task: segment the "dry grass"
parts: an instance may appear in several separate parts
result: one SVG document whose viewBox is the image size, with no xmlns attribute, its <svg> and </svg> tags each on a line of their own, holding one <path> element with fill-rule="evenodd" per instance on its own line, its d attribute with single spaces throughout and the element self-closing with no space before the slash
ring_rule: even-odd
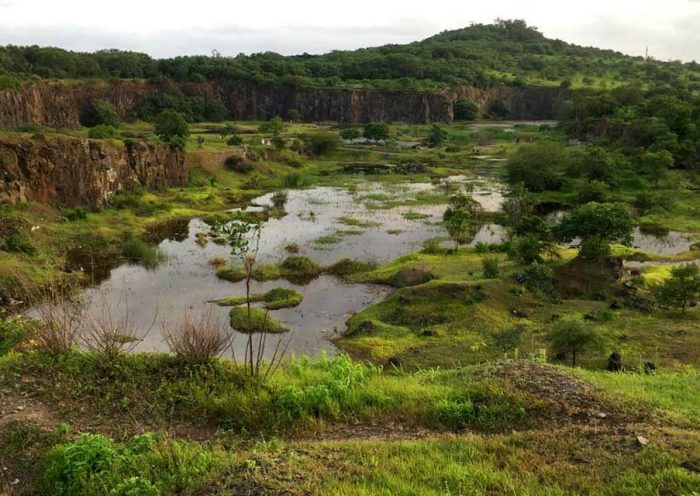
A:
<svg viewBox="0 0 700 496">
<path fill-rule="evenodd" d="M 230 346 L 232 337 L 227 325 L 223 320 L 210 309 L 198 314 L 187 311 L 181 324 L 171 325 L 165 322 L 161 324 L 161 331 L 170 351 L 180 359 L 187 362 L 206 362 L 219 355 Z"/>
</svg>

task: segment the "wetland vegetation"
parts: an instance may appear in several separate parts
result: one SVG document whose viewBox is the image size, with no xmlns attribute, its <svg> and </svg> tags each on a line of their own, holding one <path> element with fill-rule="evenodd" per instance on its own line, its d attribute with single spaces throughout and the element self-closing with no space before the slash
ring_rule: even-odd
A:
<svg viewBox="0 0 700 496">
<path fill-rule="evenodd" d="M 209 494 L 476 494 L 697 495 L 700 491 L 700 338 L 699 211 L 700 99 L 692 85 L 698 69 L 668 64 L 669 82 L 648 80 L 648 87 L 612 83 L 574 94 L 560 122 L 474 121 L 473 103 L 462 103 L 453 124 L 371 123 L 365 126 L 299 122 L 287 115 L 267 121 L 201 121 L 175 109 L 156 119 L 162 100 L 149 101 L 135 121 L 119 122 L 107 106 L 96 107 L 93 126 L 75 130 L 41 129 L 45 134 L 112 139 L 164 140 L 185 150 L 190 183 L 156 192 L 137 189 L 116 194 L 103 209 L 63 208 L 31 201 L 0 207 L 0 278 L 6 312 L 0 320 L 0 488 L 10 494 L 105 495 Z M 440 34 L 425 45 L 443 51 L 469 33 L 520 32 L 519 23 Z M 323 59 L 343 67 L 353 56 L 340 53 Z M 492 78 L 507 74 L 512 55 L 504 56 Z M 526 36 L 524 47 L 550 43 Z M 312 61 L 277 61 L 304 65 L 313 75 Z M 627 60 L 634 74 L 644 62 Z M 471 72 L 452 76 L 470 82 Z"/>
</svg>

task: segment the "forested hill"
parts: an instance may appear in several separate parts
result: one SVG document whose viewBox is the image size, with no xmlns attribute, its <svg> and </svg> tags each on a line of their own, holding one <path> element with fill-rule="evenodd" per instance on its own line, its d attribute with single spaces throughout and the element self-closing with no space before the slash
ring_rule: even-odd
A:
<svg viewBox="0 0 700 496">
<path fill-rule="evenodd" d="M 171 79 L 182 81 L 247 81 L 259 83 L 271 82 L 300 87 L 313 86 L 336 87 L 366 87 L 384 90 L 419 91 L 447 89 L 463 86 L 487 88 L 499 85 L 537 85 L 609 88 L 625 83 L 671 83 L 676 87 L 696 91 L 700 89 L 700 64 L 647 60 L 642 57 L 630 57 L 614 51 L 583 47 L 548 38 L 521 20 L 474 25 L 460 30 L 446 31 L 421 41 L 403 45 L 388 45 L 351 51 L 335 51 L 321 55 L 284 56 L 269 52 L 231 57 L 215 56 L 186 56 L 159 60 L 142 53 L 113 50 L 103 50 L 92 53 L 71 52 L 58 48 L 32 46 L 24 47 L 10 46 L 0 47 L 0 89 L 17 87 L 24 81 L 37 78 L 48 79 L 124 78 Z"/>
</svg>

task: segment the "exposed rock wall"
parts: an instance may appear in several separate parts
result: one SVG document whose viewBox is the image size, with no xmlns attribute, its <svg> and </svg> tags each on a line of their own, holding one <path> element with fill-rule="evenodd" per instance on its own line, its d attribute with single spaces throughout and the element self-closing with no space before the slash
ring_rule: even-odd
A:
<svg viewBox="0 0 700 496">
<path fill-rule="evenodd" d="M 513 119 L 557 119 L 561 102 L 570 95 L 556 88 L 536 87 L 498 87 L 486 90 L 464 88 L 454 92 L 424 93 L 394 93 L 362 89 L 306 88 L 246 83 L 153 83 L 141 81 L 125 80 L 112 82 L 100 81 L 88 81 L 77 83 L 42 82 L 27 86 L 19 90 L 0 90 L 0 127 L 12 127 L 35 124 L 58 128 L 78 128 L 82 116 L 96 101 L 108 100 L 124 117 L 149 95 L 175 85 L 188 95 L 206 98 L 221 97 L 233 119 L 266 119 L 279 115 L 284 116 L 290 108 L 300 111 L 302 120 L 309 122 L 334 121 L 345 123 L 360 123 L 372 121 L 397 121 L 415 123 L 452 122 L 454 103 L 460 96 L 467 96 L 478 104 L 483 115 L 493 102 L 499 100 L 505 104 Z"/>
<path fill-rule="evenodd" d="M 116 141 L 90 140 L 59 136 L 0 134 L 0 198 L 4 201 L 14 202 L 30 200 L 53 203 L 64 206 L 82 206 L 98 208 L 104 205 L 114 193 L 140 186 L 153 191 L 187 183 L 187 169 L 183 152 L 166 144 L 126 144 Z"/>
</svg>

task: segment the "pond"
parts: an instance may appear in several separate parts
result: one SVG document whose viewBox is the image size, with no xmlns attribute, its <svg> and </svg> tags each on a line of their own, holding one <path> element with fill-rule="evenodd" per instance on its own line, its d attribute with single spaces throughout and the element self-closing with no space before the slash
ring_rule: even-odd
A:
<svg viewBox="0 0 700 496">
<path fill-rule="evenodd" d="M 420 249 L 426 239 L 447 236 L 440 223 L 446 204 L 439 202 L 440 184 L 408 183 L 397 185 L 365 183 L 353 188 L 320 187 L 286 191 L 285 216 L 264 222 L 258 258 L 260 263 L 278 263 L 289 255 L 285 247 L 291 244 L 298 246 L 298 255 L 307 256 L 324 267 L 345 258 L 383 263 Z M 227 321 L 230 308 L 207 304 L 211 300 L 245 295 L 244 284 L 220 280 L 209 262 L 214 257 L 230 257 L 229 247 L 210 242 L 203 246 L 197 243 L 197 234 L 208 232 L 210 228 L 202 219 L 193 219 L 172 229 L 153 233 L 155 239 L 166 237 L 158 246 L 167 259 L 152 270 L 139 265 L 123 264 L 101 275 L 105 279 L 85 292 L 91 314 L 123 315 L 127 307 L 132 326 L 142 333 L 137 351 L 168 351 L 160 331 L 160 322 L 174 324 L 182 320 L 186 310 L 199 311 L 209 307 Z M 391 288 L 370 284 L 350 284 L 330 275 L 322 275 L 304 286 L 280 280 L 253 283 L 252 292 L 261 294 L 275 287 L 291 287 L 305 297 L 298 307 L 271 311 L 270 315 L 290 328 L 291 332 L 272 337 L 268 349 L 274 348 L 277 338 L 289 343 L 289 351 L 296 354 L 315 354 L 321 351 L 334 352 L 331 339 L 344 331 L 347 320 L 352 314 L 386 298 Z M 484 202 L 486 209 L 498 209 L 501 200 L 500 189 L 487 179 L 464 177 L 449 179 L 454 182 L 473 183 L 474 196 Z M 474 242 L 489 242 L 497 238 L 498 226 L 483 226 Z M 254 210 L 272 206 L 274 195 L 270 193 L 253 200 L 250 208 Z M 247 336 L 241 334 L 234 341 L 236 355 L 242 355 Z"/>
</svg>

